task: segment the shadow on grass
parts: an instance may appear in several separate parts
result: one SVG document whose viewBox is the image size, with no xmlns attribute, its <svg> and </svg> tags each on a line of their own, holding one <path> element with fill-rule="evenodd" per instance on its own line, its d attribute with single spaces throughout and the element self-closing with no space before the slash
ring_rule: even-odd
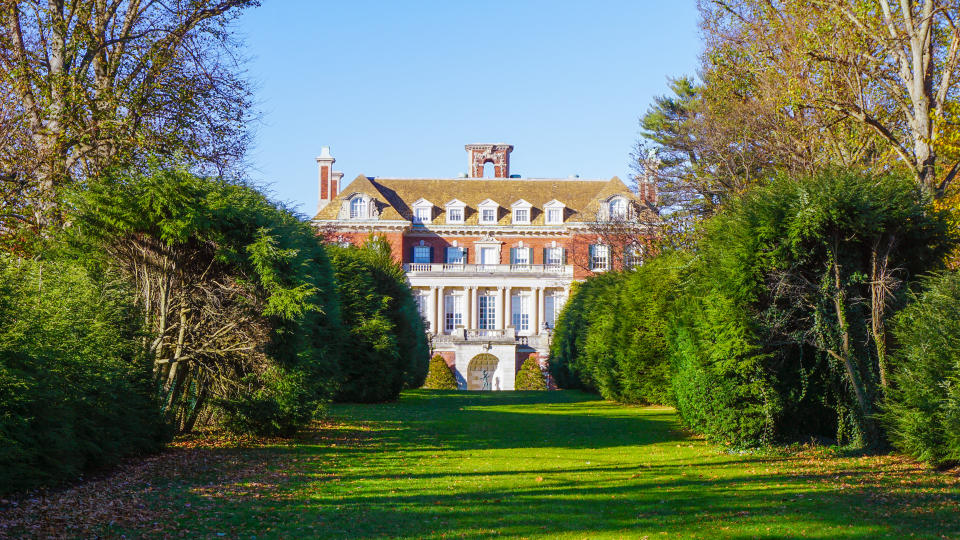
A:
<svg viewBox="0 0 960 540">
<path fill-rule="evenodd" d="M 207 481 L 201 488 L 188 479 L 164 492 L 169 504 L 184 509 L 177 518 L 190 535 L 207 536 L 370 538 L 399 537 L 419 538 L 512 536 L 633 537 L 666 533 L 672 536 L 724 538 L 841 538 L 960 537 L 958 485 L 893 461 L 834 460 L 826 464 L 799 458 L 722 455 L 701 442 L 684 439 L 672 410 L 626 407 L 603 402 L 590 395 L 571 392 L 472 394 L 416 391 L 391 404 L 334 406 L 332 416 L 340 423 L 294 445 L 267 449 L 274 461 L 293 473 L 274 477 L 267 490 L 256 491 L 257 477 L 228 482 Z"/>
</svg>

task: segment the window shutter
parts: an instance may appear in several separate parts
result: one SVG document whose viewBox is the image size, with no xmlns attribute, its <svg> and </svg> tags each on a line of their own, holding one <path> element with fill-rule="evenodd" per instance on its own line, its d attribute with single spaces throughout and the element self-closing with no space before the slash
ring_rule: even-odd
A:
<svg viewBox="0 0 960 540">
<path fill-rule="evenodd" d="M 561 248 L 561 260 L 563 265 L 567 265 L 567 252 L 566 248 Z"/>
<path fill-rule="evenodd" d="M 409 262 L 412 263 L 416 262 L 415 256 L 416 248 L 415 246 L 411 246 L 410 249 L 410 255 Z"/>
<path fill-rule="evenodd" d="M 517 248 L 511 248 L 510 251 L 510 264 L 516 264 L 516 252 Z"/>
<path fill-rule="evenodd" d="M 434 248 L 435 247 L 431 246 L 429 248 L 429 262 L 432 263 L 435 261 L 434 256 Z"/>
<path fill-rule="evenodd" d="M 590 246 L 589 244 L 589 259 L 588 266 L 592 271 L 594 268 L 594 261 L 595 245 L 591 244 Z"/>
<path fill-rule="evenodd" d="M 463 264 L 467 264 L 469 263 L 468 258 L 468 248 L 464 247 L 465 248 L 461 248 L 462 252 L 462 260 Z"/>
<path fill-rule="evenodd" d="M 548 261 L 548 255 L 547 257 L 548 248 L 544 247 L 543 249 L 542 247 L 542 264 L 546 265 Z"/>
<path fill-rule="evenodd" d="M 531 248 L 527 248 L 528 252 L 527 263 L 529 264 L 533 264 L 534 262 L 534 250 L 531 246 Z"/>
</svg>

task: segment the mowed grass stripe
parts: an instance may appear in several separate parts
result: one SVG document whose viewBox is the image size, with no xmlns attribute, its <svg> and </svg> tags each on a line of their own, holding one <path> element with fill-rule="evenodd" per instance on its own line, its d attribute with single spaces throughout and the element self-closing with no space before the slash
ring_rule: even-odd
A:
<svg viewBox="0 0 960 540">
<path fill-rule="evenodd" d="M 273 482 L 265 488 L 254 478 L 232 479 L 233 484 L 210 487 L 219 480 L 184 478 L 163 488 L 157 500 L 179 510 L 178 525 L 193 536 L 361 538 L 482 538 L 494 536 L 533 538 L 893 538 L 960 538 L 960 492 L 955 475 L 925 471 L 896 456 L 839 457 L 826 450 L 804 449 L 792 454 L 737 454 L 684 434 L 671 408 L 617 405 L 580 392 L 465 393 L 411 390 L 395 403 L 371 405 L 334 405 L 331 421 L 310 440 L 258 450 L 257 459 L 270 461 Z"/>
</svg>

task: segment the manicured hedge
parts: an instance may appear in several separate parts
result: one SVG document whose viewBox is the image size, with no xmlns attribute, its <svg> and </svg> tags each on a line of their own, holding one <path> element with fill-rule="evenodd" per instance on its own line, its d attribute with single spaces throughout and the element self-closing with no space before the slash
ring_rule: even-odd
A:
<svg viewBox="0 0 960 540">
<path fill-rule="evenodd" d="M 894 357 L 892 376 L 894 387 L 888 396 L 884 417 L 892 443 L 901 450 L 918 459 L 937 466 L 960 464 L 960 273 L 954 271 L 925 279 L 925 290 L 897 317 L 894 334 L 900 346 Z"/>
<path fill-rule="evenodd" d="M 428 374 L 422 388 L 428 389 L 443 390 L 457 390 L 458 388 L 456 380 L 451 370 L 442 356 L 438 355 L 434 355 L 430 360 Z"/>
<path fill-rule="evenodd" d="M 170 435 L 163 423 L 152 380 L 150 359 L 144 354 L 140 314 L 129 300 L 130 291 L 115 273 L 69 261 L 69 257 L 36 260 L 0 255 L 0 495 L 71 479 L 89 469 L 112 464 L 120 458 L 158 450 Z"/>
<path fill-rule="evenodd" d="M 515 390 L 522 390 L 543 391 L 547 390 L 546 379 L 540 365 L 536 354 L 531 354 L 523 363 L 520 370 L 516 375 L 515 386 Z"/>
</svg>

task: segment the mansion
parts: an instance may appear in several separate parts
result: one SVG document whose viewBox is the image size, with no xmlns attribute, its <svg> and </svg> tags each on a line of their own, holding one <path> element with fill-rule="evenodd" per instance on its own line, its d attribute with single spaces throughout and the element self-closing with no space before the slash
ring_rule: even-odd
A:
<svg viewBox="0 0 960 540">
<path fill-rule="evenodd" d="M 512 390 L 519 366 L 533 353 L 542 365 L 547 357 L 552 330 L 573 283 L 595 273 L 640 264 L 644 245 L 636 239 L 649 236 L 649 226 L 640 219 L 656 200 L 653 184 L 641 183 L 637 194 L 616 177 L 608 179 L 554 178 L 524 178 L 510 173 L 511 144 L 468 144 L 468 173 L 452 178 L 388 178 L 360 176 L 341 188 L 342 173 L 333 170 L 334 159 L 326 146 L 318 157 L 320 198 L 314 225 L 329 240 L 361 244 L 372 234 L 385 237 L 405 271 L 431 339 L 431 350 L 443 356 L 454 372 L 461 390 Z"/>
</svg>

